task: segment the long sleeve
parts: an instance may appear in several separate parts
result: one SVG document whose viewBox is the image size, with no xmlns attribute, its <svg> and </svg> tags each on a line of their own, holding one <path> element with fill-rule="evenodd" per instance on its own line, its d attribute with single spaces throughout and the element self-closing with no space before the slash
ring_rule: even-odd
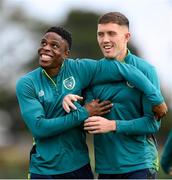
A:
<svg viewBox="0 0 172 180">
<path fill-rule="evenodd" d="M 76 126 L 80 125 L 87 117 L 88 119 L 88 113 L 84 107 L 79 108 L 71 113 L 67 115 L 53 118 L 46 118 L 44 108 L 40 102 L 38 100 L 35 94 L 35 90 L 33 85 L 32 82 L 25 78 L 24 78 L 17 82 L 16 91 L 18 100 L 22 116 L 27 126 L 31 132 L 34 137 L 38 138 L 42 138 L 49 137 L 55 135 L 56 135 Z"/>
<path fill-rule="evenodd" d="M 132 65 L 127 64 L 125 63 L 121 63 L 117 61 L 113 60 L 101 60 L 97 69 L 97 71 L 93 80 L 92 83 L 94 85 L 101 83 L 106 83 L 110 81 L 117 81 L 125 80 L 129 82 L 132 86 L 134 86 L 145 94 L 146 98 L 154 105 L 161 104 L 164 100 L 161 94 L 159 89 L 157 89 L 143 73 L 138 69 Z"/>
<path fill-rule="evenodd" d="M 119 62 L 115 60 L 108 60 L 104 59 L 97 61 L 89 59 L 81 59 L 83 60 L 78 60 L 74 63 L 74 67 L 75 67 L 73 70 L 78 73 L 78 77 L 80 77 L 80 81 L 82 82 L 84 88 L 88 87 L 88 85 L 92 85 L 91 86 L 109 83 L 114 82 L 128 81 L 131 85 L 143 92 L 148 100 L 154 105 L 156 105 L 161 104 L 164 100 L 160 92 L 150 81 L 141 71 L 132 65 L 124 63 Z"/>
<path fill-rule="evenodd" d="M 172 166 L 172 131 L 171 131 L 168 137 L 164 146 L 164 148 L 162 153 L 161 160 L 160 162 L 163 169 L 165 173 L 169 173 L 170 166 L 171 168 Z"/>
<path fill-rule="evenodd" d="M 151 105 L 149 101 L 147 99 L 145 95 L 143 95 L 142 104 L 143 102 L 143 116 L 139 118 L 129 120 L 116 120 L 117 126 L 117 130 L 116 132 L 120 133 L 135 134 L 139 135 L 143 134 L 147 134 L 154 133 L 158 131 L 160 126 L 160 121 L 155 120 L 152 111 Z M 157 74 L 154 68 L 147 72 L 149 73 L 147 75 L 148 77 L 155 86 L 159 90 L 160 87 L 158 77 L 157 79 Z"/>
</svg>

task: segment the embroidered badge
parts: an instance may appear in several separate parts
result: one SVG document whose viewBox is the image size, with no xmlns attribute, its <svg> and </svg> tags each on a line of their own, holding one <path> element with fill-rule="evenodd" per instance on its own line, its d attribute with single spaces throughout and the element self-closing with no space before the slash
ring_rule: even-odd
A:
<svg viewBox="0 0 172 180">
<path fill-rule="evenodd" d="M 66 89 L 71 90 L 75 87 L 75 80 L 73 76 L 72 76 L 68 78 L 63 81 L 63 84 Z"/>
<path fill-rule="evenodd" d="M 135 86 L 131 84 L 127 81 L 126 83 L 128 87 L 132 88 L 136 87 Z"/>
<path fill-rule="evenodd" d="M 44 96 L 44 91 L 42 90 L 40 90 L 38 94 L 40 98 L 41 97 Z"/>
</svg>

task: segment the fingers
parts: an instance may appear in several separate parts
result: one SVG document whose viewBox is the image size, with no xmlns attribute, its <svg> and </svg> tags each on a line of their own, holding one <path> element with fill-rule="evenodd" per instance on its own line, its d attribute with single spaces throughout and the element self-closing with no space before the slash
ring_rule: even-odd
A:
<svg viewBox="0 0 172 180">
<path fill-rule="evenodd" d="M 100 130 L 92 130 L 87 132 L 90 134 L 97 134 L 101 133 Z"/>
<path fill-rule="evenodd" d="M 70 112 L 70 109 L 67 103 L 66 102 L 62 102 L 62 106 L 64 110 L 68 113 Z"/>
<path fill-rule="evenodd" d="M 109 100 L 105 101 L 99 103 L 99 99 L 97 99 L 94 101 L 98 104 L 96 104 L 97 108 L 99 108 L 99 114 L 97 115 L 103 115 L 109 113 L 111 108 L 112 108 L 113 104 L 109 101 L 107 101 Z"/>
<path fill-rule="evenodd" d="M 165 116 L 165 114 L 158 113 L 154 113 L 154 116 L 156 120 L 159 120 Z"/>
<path fill-rule="evenodd" d="M 109 109 L 109 112 L 112 107 L 114 105 L 112 103 L 110 104 L 105 105 L 100 108 L 102 112 L 103 111 L 108 111 Z"/>
<path fill-rule="evenodd" d="M 67 102 L 71 101 L 74 101 L 83 100 L 83 97 L 79 96 L 80 95 L 69 94 L 65 96 L 64 100 L 69 101 Z"/>
<path fill-rule="evenodd" d="M 99 116 L 95 116 L 88 118 L 84 123 L 84 130 L 85 130 L 90 133 L 93 134 L 100 133 L 104 133 L 112 131 L 115 131 L 116 129 L 116 122 L 114 120 L 110 120 Z"/>
<path fill-rule="evenodd" d="M 98 120 L 96 116 L 94 116 L 92 117 L 87 119 L 84 123 L 84 130 L 89 131 L 87 132 L 92 131 L 90 132 L 94 131 L 98 131 L 100 129 Z"/>
<path fill-rule="evenodd" d="M 97 103 L 98 105 L 100 100 L 98 99 L 94 99 L 93 98 L 92 103 L 95 103 L 95 106 Z"/>
<path fill-rule="evenodd" d="M 78 95 L 72 95 L 72 99 L 70 100 L 77 101 L 79 100 L 80 101 L 84 100 L 82 99 L 84 98 Z"/>
<path fill-rule="evenodd" d="M 99 102 L 99 106 L 103 109 L 108 109 L 112 107 L 113 105 L 114 104 L 109 101 L 104 101 L 100 103 Z"/>
<path fill-rule="evenodd" d="M 97 115 L 101 116 L 106 114 L 110 112 L 112 110 L 107 110 L 99 112 L 99 114 Z"/>
<path fill-rule="evenodd" d="M 72 109 L 76 110 L 77 108 L 72 101 L 68 101 L 66 104 L 66 106 L 69 108 L 67 109 Z M 70 112 L 70 111 L 69 110 L 69 112 Z"/>
<path fill-rule="evenodd" d="M 62 105 L 64 109 L 68 114 L 72 108 L 73 109 L 76 110 L 77 109 L 73 102 L 77 101 L 78 100 L 83 100 L 83 97 L 77 95 L 71 94 L 69 94 L 65 96 L 63 100 Z"/>
<path fill-rule="evenodd" d="M 100 106 L 100 111 L 99 115 L 103 115 L 109 113 L 113 105 L 110 101 L 104 101 L 99 104 Z"/>
<path fill-rule="evenodd" d="M 67 99 L 63 100 L 62 105 L 64 110 L 68 113 L 70 112 L 71 108 L 75 110 L 78 109 L 76 107 L 71 100 L 66 98 Z"/>
<path fill-rule="evenodd" d="M 84 127 L 84 130 L 88 131 L 92 131 L 99 130 L 99 129 L 98 125 L 91 125 L 93 126 L 88 126 Z"/>
<path fill-rule="evenodd" d="M 88 122 L 92 122 L 99 121 L 99 118 L 101 117 L 97 116 L 91 116 L 93 117 L 89 117 L 86 121 L 85 119 L 84 124 L 86 124 Z"/>
<path fill-rule="evenodd" d="M 157 105 L 153 107 L 153 111 L 155 115 L 155 117 L 162 118 L 167 114 L 168 110 L 168 109 L 165 103 L 164 102 L 159 105 Z"/>
<path fill-rule="evenodd" d="M 109 100 L 105 101 L 102 101 L 99 105 L 103 107 L 103 106 L 112 105 L 111 101 L 107 101 Z"/>
</svg>

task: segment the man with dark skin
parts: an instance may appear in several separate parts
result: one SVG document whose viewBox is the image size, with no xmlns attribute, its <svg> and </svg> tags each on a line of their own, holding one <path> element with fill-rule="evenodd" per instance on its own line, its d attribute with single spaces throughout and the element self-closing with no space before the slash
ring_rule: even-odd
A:
<svg viewBox="0 0 172 180">
<path fill-rule="evenodd" d="M 34 138 L 34 144 L 30 156 L 30 164 L 29 171 L 31 180 L 32 179 L 92 179 L 93 175 L 90 167 L 87 146 L 85 140 L 85 134 L 81 127 L 83 120 L 93 115 L 101 115 L 109 112 L 112 105 L 109 101 L 100 102 L 96 100 L 86 105 L 78 111 L 66 116 L 61 106 L 62 98 L 69 90 L 71 84 L 62 80 L 69 76 L 70 78 L 71 71 L 74 72 L 78 69 L 78 66 L 73 68 L 72 66 L 73 62 L 63 62 L 68 57 L 72 42 L 70 34 L 65 29 L 58 27 L 60 28 L 51 28 L 46 32 L 41 41 L 39 51 L 38 49 L 40 67 L 25 75 L 17 82 L 17 87 L 16 89 L 22 116 L 27 126 L 31 132 Z M 76 121 L 77 117 L 81 120 Z M 67 66 L 71 66 L 70 70 Z M 78 79 L 81 77 L 78 74 Z M 89 85 L 89 78 L 88 83 Z"/>
</svg>

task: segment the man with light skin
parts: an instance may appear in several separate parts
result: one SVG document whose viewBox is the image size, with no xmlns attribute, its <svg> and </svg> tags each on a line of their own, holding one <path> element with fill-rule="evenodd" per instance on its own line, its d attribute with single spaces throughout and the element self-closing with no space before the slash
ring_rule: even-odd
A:
<svg viewBox="0 0 172 180">
<path fill-rule="evenodd" d="M 145 95 L 128 82 L 123 81 L 123 82 L 94 86 L 88 94 L 87 99 L 97 99 L 104 100 L 105 98 L 112 101 L 113 105 L 111 112 L 104 116 L 105 117 L 95 116 L 89 117 L 84 124 L 84 129 L 94 136 L 95 167 L 98 174 L 99 174 L 98 178 L 103 179 L 140 179 L 155 178 L 158 167 L 157 163 L 157 151 L 155 139 L 153 134 L 159 130 L 160 124 L 159 118 L 155 117 L 151 109 L 151 103 L 146 99 Z M 131 36 L 129 29 L 129 22 L 126 16 L 118 12 L 110 12 L 100 17 L 98 21 L 97 34 L 97 40 L 104 57 L 101 61 L 105 59 L 112 60 L 116 60 L 122 63 L 131 64 L 140 70 L 156 87 L 156 88 L 160 90 L 159 80 L 158 79 L 155 68 L 143 59 L 131 53 L 127 48 L 127 44 Z M 71 108 L 75 108 L 73 101 L 77 101 L 77 96 L 70 94 L 64 98 L 63 105 L 64 109 L 69 113 Z"/>
</svg>

